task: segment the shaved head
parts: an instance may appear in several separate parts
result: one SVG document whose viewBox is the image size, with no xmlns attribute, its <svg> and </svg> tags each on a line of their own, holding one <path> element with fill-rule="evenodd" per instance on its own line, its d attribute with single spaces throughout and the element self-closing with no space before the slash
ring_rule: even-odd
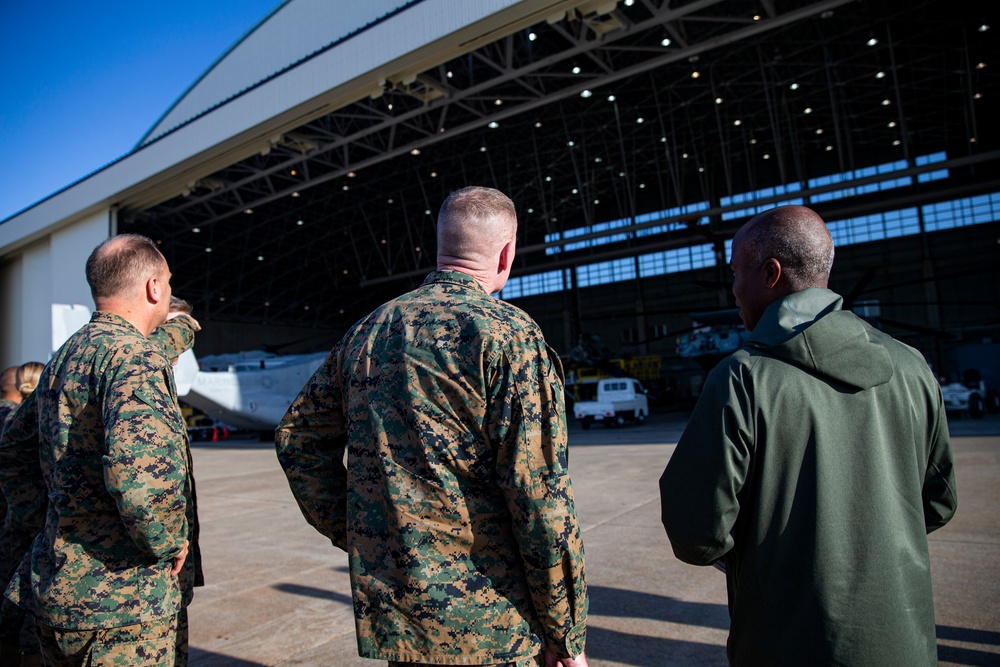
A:
<svg viewBox="0 0 1000 667">
<path fill-rule="evenodd" d="M 759 265 L 769 258 L 778 259 L 792 291 L 799 291 L 812 287 L 827 288 L 834 257 L 834 246 L 826 224 L 819 215 L 810 209 L 802 206 L 781 206 L 764 212 L 753 218 L 737 233 L 748 264 Z"/>
<path fill-rule="evenodd" d="M 461 259 L 477 264 L 488 264 L 498 252 L 515 238 L 517 224 L 516 211 L 513 202 L 500 191 L 491 188 L 472 186 L 452 192 L 443 203 L 438 216 L 437 231 L 438 256 Z"/>
</svg>

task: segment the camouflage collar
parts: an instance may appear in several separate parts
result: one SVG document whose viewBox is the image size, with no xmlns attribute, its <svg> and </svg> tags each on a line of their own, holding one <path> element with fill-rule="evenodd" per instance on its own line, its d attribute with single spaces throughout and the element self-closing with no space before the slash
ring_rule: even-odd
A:
<svg viewBox="0 0 1000 667">
<path fill-rule="evenodd" d="M 446 270 L 444 271 L 435 271 L 429 274 L 424 280 L 423 285 L 443 283 L 452 283 L 475 288 L 476 289 L 485 292 L 485 290 L 479 282 L 471 276 L 462 272 L 453 270 Z"/>
<path fill-rule="evenodd" d="M 140 331 L 132 324 L 122 317 L 113 313 L 102 311 L 95 311 L 91 316 L 91 323 L 102 323 L 127 328 L 144 337 Z"/>
</svg>

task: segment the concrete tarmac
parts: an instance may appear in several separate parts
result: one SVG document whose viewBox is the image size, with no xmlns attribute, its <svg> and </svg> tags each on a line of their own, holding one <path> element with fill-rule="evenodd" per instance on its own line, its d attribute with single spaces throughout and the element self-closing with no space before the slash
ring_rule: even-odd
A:
<svg viewBox="0 0 1000 667">
<path fill-rule="evenodd" d="M 198 589 L 190 613 L 191 666 L 372 667 L 386 663 L 357 657 L 346 555 L 311 528 L 301 516 L 278 464 L 271 444 L 233 439 L 216 443 L 193 443 L 207 587 Z M 684 415 L 654 415 L 642 426 L 583 431 L 571 423 L 570 466 L 586 550 L 587 575 L 591 599 L 587 652 L 591 667 L 723 666 L 729 623 L 724 575 L 714 569 L 690 566 L 674 559 L 660 522 L 657 481 L 685 424 Z M 930 536 L 939 654 L 942 665 L 1000 665 L 1000 418 L 991 415 L 982 421 L 960 420 L 951 423 L 961 506 L 950 524 Z"/>
</svg>

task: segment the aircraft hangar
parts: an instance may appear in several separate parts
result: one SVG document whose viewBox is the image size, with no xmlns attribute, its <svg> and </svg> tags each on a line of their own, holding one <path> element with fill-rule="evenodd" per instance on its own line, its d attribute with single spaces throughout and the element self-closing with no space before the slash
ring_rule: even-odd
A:
<svg viewBox="0 0 1000 667">
<path fill-rule="evenodd" d="M 138 232 L 156 239 L 172 267 L 174 292 L 192 302 L 203 327 L 194 350 L 201 355 L 264 348 L 282 353 L 327 349 L 349 325 L 386 299 L 416 286 L 434 266 L 434 217 L 447 192 L 468 184 L 493 185 L 510 195 L 519 209 L 518 253 L 513 278 L 500 296 L 531 313 L 569 365 L 644 360 L 643 377 L 665 398 L 694 393 L 703 367 L 677 350 L 732 309 L 727 249 L 734 232 L 755 213 L 782 202 L 810 205 L 827 220 L 838 249 L 831 285 L 853 309 L 923 352 L 938 374 L 953 380 L 972 370 L 996 387 L 1000 374 L 1000 154 L 996 9 L 983 3 L 922 0 L 380 0 L 332 5 L 321 0 L 286 0 L 219 60 L 173 105 L 128 155 L 0 223 L 0 363 L 47 357 L 61 329 L 55 306 L 90 305 L 82 270 L 89 250 L 110 233 Z"/>
</svg>

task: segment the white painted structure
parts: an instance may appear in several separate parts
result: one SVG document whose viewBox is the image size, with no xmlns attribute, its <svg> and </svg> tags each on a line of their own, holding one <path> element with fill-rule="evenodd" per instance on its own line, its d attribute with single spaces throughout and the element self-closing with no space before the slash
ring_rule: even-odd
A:
<svg viewBox="0 0 1000 667">
<path fill-rule="evenodd" d="M 83 273 L 86 257 L 101 240 L 116 233 L 117 210 L 141 210 L 186 192 L 197 180 L 275 145 L 285 132 L 367 96 L 379 96 L 387 82 L 407 83 L 421 72 L 486 43 L 546 19 L 558 20 L 572 7 L 608 4 L 608 0 L 369 0 L 360 4 L 322 0 L 286 0 L 206 72 L 164 115 L 131 153 L 0 223 L 0 368 L 30 360 L 48 361 L 54 329 L 52 304 L 93 306 Z"/>
</svg>

